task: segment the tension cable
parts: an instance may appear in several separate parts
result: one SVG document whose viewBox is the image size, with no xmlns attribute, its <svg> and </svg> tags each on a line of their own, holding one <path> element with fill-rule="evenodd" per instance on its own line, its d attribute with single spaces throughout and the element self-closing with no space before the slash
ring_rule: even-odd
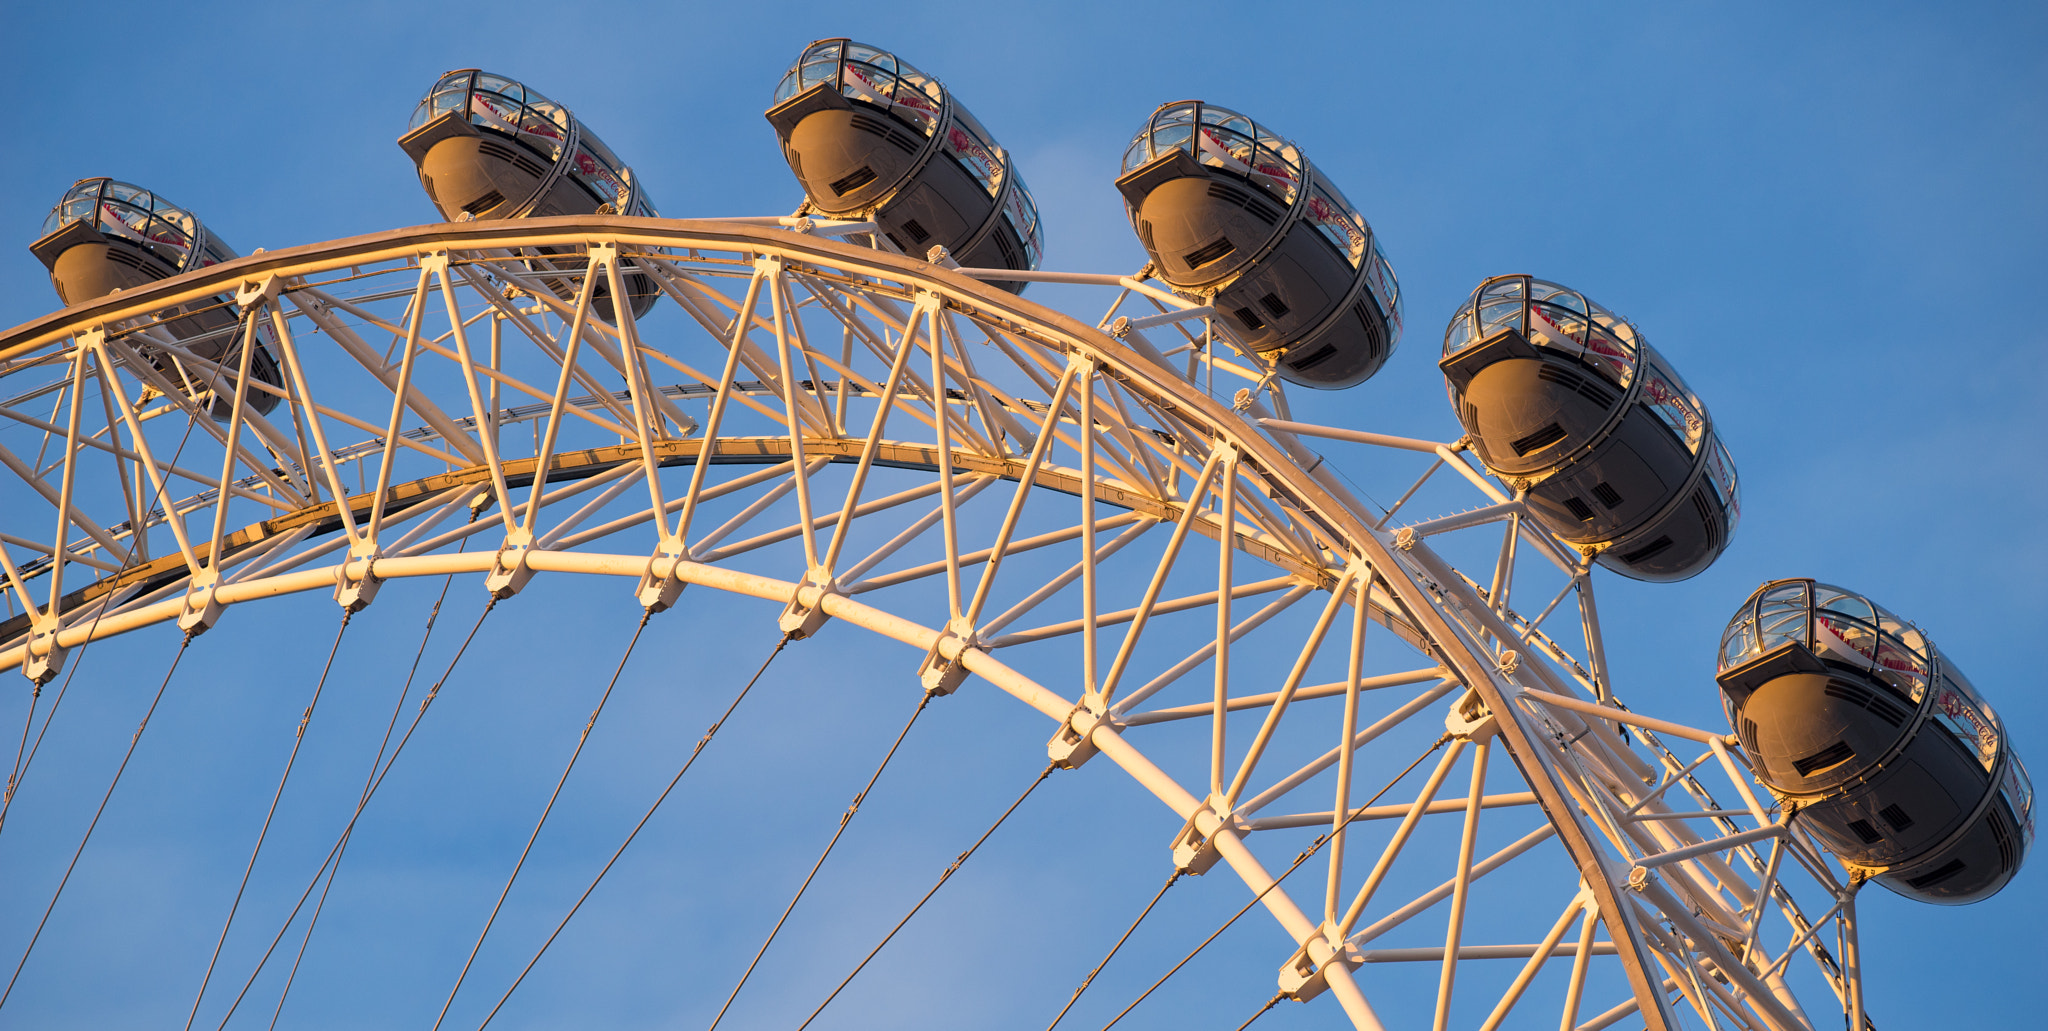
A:
<svg viewBox="0 0 2048 1031">
<path fill-rule="evenodd" d="M 479 1025 L 477 1031 L 482 1031 L 502 1008 L 584 903 L 591 895 L 626 849 L 635 839 L 713 738 L 766 671 L 769 665 L 792 638 L 786 632 L 757 671 L 699 740 L 682 766 L 575 902 Z"/>
<path fill-rule="evenodd" d="M 439 680 L 432 685 L 405 733 L 364 794 L 328 855 L 313 876 L 244 984 L 218 1026 L 224 1028 L 251 988 L 307 900 L 349 840 L 356 823 L 442 688 L 448 680 L 486 619 L 494 609 L 498 599 L 493 597 L 486 605 Z"/>
<path fill-rule="evenodd" d="M 189 1031 L 193 1025 L 249 881 L 303 742 L 305 732 L 323 691 L 344 634 L 353 615 L 352 611 L 344 609 L 340 625 L 308 705 L 296 728 L 294 742 L 230 907 L 219 938 L 211 956 L 185 1027 Z"/>
<path fill-rule="evenodd" d="M 1188 872 L 1184 869 L 1176 867 L 1162 886 L 1099 963 L 1090 971 L 1052 1022 L 1048 1024 L 1046 1031 L 1052 1031 L 1076 1003 L 1095 978 L 1127 941 L 1168 890 Z"/>
<path fill-rule="evenodd" d="M 1148 997 L 1246 913 L 1259 903 L 1282 882 L 1322 849 L 1326 844 L 1395 786 L 1426 759 L 1454 738 L 1452 734 L 1445 733 L 1413 762 L 1363 805 L 1352 810 L 1334 830 L 1317 836 L 1309 848 L 1298 854 L 1291 865 L 1205 939 L 1164 975 L 1102 1028 L 1107 1031 Z"/>
<path fill-rule="evenodd" d="M 502 890 L 447 998 L 433 1026 L 433 1031 L 438 1031 L 471 967 L 528 857 L 575 765 L 653 613 L 653 609 L 644 609 L 641 618 L 595 708 L 591 713 L 561 774 Z"/>
<path fill-rule="evenodd" d="M 106 614 L 115 606 L 117 591 L 110 591 L 95 615 L 77 655 L 71 657 L 70 666 L 41 728 L 36 734 L 33 746 L 28 747 L 26 758 L 18 748 L 14 769 L 8 779 L 4 794 L 0 796 L 0 828 L 4 828 L 6 815 L 20 783 L 37 752 L 50 724 L 83 660 L 85 652 L 94 641 L 97 627 Z M 149 513 L 133 531 L 133 537 L 140 539 L 164 502 L 164 486 L 160 485 L 154 492 Z M 198 422 L 198 409 L 195 403 L 190 419 L 168 466 L 175 467 Z M 139 558 L 139 551 L 131 544 L 129 555 L 115 575 L 128 570 Z M 222 369 L 216 362 L 206 388 L 209 395 L 213 393 Z M 34 687 L 28 720 L 32 725 L 35 706 L 40 697 L 42 684 L 38 683 Z M 28 745 L 28 727 L 24 726 L 22 745 Z M 51 599 L 52 615 L 56 614 L 58 600 Z M 7 992 L 0 992 L 0 1002 L 4 1002 Z M 219 503 L 227 503 L 224 494 Z M 67 460 L 75 462 L 76 455 Z"/>
<path fill-rule="evenodd" d="M 402 712 L 454 577 L 453 572 L 444 576 L 444 582 L 426 618 L 420 643 L 410 667 L 366 779 L 360 803 L 365 804 L 381 766 L 398 718 Z M 326 879 L 279 997 L 269 1028 L 274 1029 L 293 984 L 338 872 L 341 859 L 345 853 L 349 835 L 344 833 L 339 850 L 325 875 Z M 470 540 L 466 536 L 458 543 L 457 554 L 462 554 Z M 474 523 L 481 512 L 472 508 L 469 521 Z"/>
<path fill-rule="evenodd" d="M 975 842 L 949 865 L 931 888 L 924 895 L 818 1006 L 796 1031 L 804 1031 L 909 921 L 921 908 L 1038 787 L 1058 768 L 1057 763 L 1050 763 Z"/>
<path fill-rule="evenodd" d="M 184 635 L 161 683 L 133 736 L 121 762 L 62 877 L 5 989 L 0 991 L 0 1006 L 4 1006 L 66 886 L 78 862 L 124 773 L 193 636 L 189 631 Z"/>
<path fill-rule="evenodd" d="M 897 736 L 864 788 L 855 797 L 840 818 L 837 829 L 789 903 L 715 1018 L 706 1031 L 714 1031 L 759 963 L 850 823 L 859 810 L 866 796 L 886 768 L 910 730 L 933 697 L 932 693 L 924 692 L 911 716 Z"/>
</svg>

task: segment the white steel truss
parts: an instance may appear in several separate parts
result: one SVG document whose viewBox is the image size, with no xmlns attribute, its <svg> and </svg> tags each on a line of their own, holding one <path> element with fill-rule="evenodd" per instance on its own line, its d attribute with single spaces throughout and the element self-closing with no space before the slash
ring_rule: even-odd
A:
<svg viewBox="0 0 2048 1031">
<path fill-rule="evenodd" d="M 248 601 L 317 590 L 359 610 L 391 579 L 460 573 L 508 600 L 540 573 L 611 575 L 658 613 L 696 587 L 775 601 L 793 639 L 838 620 L 900 643 L 932 695 L 979 680 L 1046 718 L 1056 765 L 1113 764 L 1158 798 L 1181 828 L 1161 845 L 1191 874 L 1223 862 L 1297 945 L 1273 960 L 1284 997 L 1332 997 L 1355 1028 L 1377 1028 L 1380 964 L 1435 967 L 1435 1026 L 1502 1027 L 1537 977 L 1569 978 L 1560 1027 L 1602 1028 L 1629 1016 L 1648 1025 L 1812 1029 L 1819 1007 L 1862 1021 L 1851 881 L 1752 781 L 1733 738 L 1620 708 L 1601 645 L 1590 558 L 1548 536 L 1461 445 L 1292 421 L 1273 375 L 1199 305 L 1135 276 L 962 270 L 901 257 L 858 225 L 797 219 L 709 222 L 594 217 L 435 225 L 262 254 L 67 309 L 0 336 L 0 412 L 36 449 L 2 447 L 0 556 L 13 618 L 0 626 L 0 664 L 45 682 L 88 642 L 171 620 L 197 634 Z M 273 351 L 283 383 L 253 379 L 248 347 L 211 362 L 168 334 L 152 313 L 231 296 L 243 329 Z M 1304 441 L 1320 437 L 1429 461 L 1389 511 L 1361 502 Z M 1116 299 L 1096 326 L 983 284 L 1017 279 L 1100 285 Z M 597 284 L 623 298 L 633 275 L 659 288 L 661 313 L 607 325 L 592 310 Z M 1420 755 L 1414 774 L 1374 797 L 1365 765 Z M 1411 498 L 1464 490 L 1464 512 L 1414 520 Z M 1479 848 L 1481 825 L 1510 829 L 1506 847 Z M 1434 832 L 1453 845 L 1430 853 L 1413 844 Z"/>
</svg>

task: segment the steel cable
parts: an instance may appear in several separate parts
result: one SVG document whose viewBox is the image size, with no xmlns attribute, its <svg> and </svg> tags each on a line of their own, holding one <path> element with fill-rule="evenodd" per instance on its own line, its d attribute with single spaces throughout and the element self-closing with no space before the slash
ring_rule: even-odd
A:
<svg viewBox="0 0 2048 1031">
<path fill-rule="evenodd" d="M 366 779 L 359 804 L 366 804 L 400 715 L 404 707 L 453 579 L 454 573 L 445 576 L 438 595 L 426 618 L 420 643 L 410 667 Z M 325 874 L 325 881 L 280 994 L 269 1028 L 274 1029 L 293 984 L 336 877 L 351 834 L 344 833 L 339 848 Z M 465 538 L 458 544 L 457 555 L 465 550 L 470 539 Z M 480 512 L 472 508 L 470 522 L 476 521 Z"/>
<path fill-rule="evenodd" d="M 589 738 L 653 613 L 653 609 L 646 609 L 587 722 L 559 778 L 503 888 L 447 998 L 433 1026 L 433 1031 L 438 1031 L 454 1001 L 489 933 L 551 813 Z"/>
<path fill-rule="evenodd" d="M 699 740 L 682 766 L 564 916 L 477 1028 L 481 1031 L 491 1022 L 551 945 L 646 825 L 716 734 L 791 639 L 789 635 L 785 633 L 758 670 Z"/>
<path fill-rule="evenodd" d="M 1161 887 L 1099 963 L 1090 971 L 1052 1022 L 1048 1024 L 1046 1031 L 1052 1031 L 1072 1008 L 1102 970 L 1127 941 L 1164 895 L 1187 871 L 1177 867 Z"/>
<path fill-rule="evenodd" d="M 921 694 L 919 703 L 860 793 L 856 795 L 839 821 L 837 829 L 742 976 L 707 1030 L 714 1031 L 759 963 L 841 837 L 867 795 L 886 768 L 910 730 L 933 696 L 929 691 Z"/>
<path fill-rule="evenodd" d="M 193 636 L 188 632 L 183 638 L 160 685 L 134 734 L 121 762 L 63 875 L 4 991 L 0 991 L 0 1008 L 4 1006 L 29 958 L 100 820 L 164 694 Z"/>
<path fill-rule="evenodd" d="M 1101 1031 L 1108 1031 L 1231 926 L 1317 853 L 1333 838 L 1395 786 L 1426 759 L 1454 737 L 1447 732 L 1362 806 L 1353 809 L 1335 830 L 1319 835 L 1306 850 L 1297 855 L 1292 864 L 1212 933 L 1105 1025 Z"/>
<path fill-rule="evenodd" d="M 1268 1000 L 1255 1013 L 1236 1029 L 1236 1031 L 1244 1031 L 1286 997 L 1285 992 L 1278 992 Z"/>
<path fill-rule="evenodd" d="M 345 609 L 336 635 L 308 705 L 296 730 L 293 744 L 216 944 L 196 995 L 184 1029 L 191 1030 L 237 913 L 302 745 L 305 733 L 329 676 L 342 639 L 353 615 L 351 611 Z"/>
<path fill-rule="evenodd" d="M 799 1027 L 796 1031 L 804 1031 L 863 969 L 916 914 L 977 850 L 1058 767 L 1056 763 L 1049 764 L 981 836 L 949 865 L 934 884 L 923 896 L 866 955 Z"/>
<path fill-rule="evenodd" d="M 251 972 L 247 980 L 217 1027 L 224 1028 L 244 999 L 305 903 L 349 840 L 355 826 L 368 803 L 382 783 L 426 713 L 454 670 L 486 619 L 496 606 L 498 599 L 494 596 L 486 605 L 441 677 L 429 690 L 412 722 L 360 801 L 335 843 Z"/>
</svg>

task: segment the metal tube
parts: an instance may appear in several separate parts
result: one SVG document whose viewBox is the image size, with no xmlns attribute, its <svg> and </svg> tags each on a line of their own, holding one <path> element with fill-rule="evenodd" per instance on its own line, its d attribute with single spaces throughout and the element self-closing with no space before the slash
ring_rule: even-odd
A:
<svg viewBox="0 0 2048 1031">
<path fill-rule="evenodd" d="M 1479 1031 L 1497 1031 L 1549 958 L 1561 954 L 1578 955 L 1577 948 L 1568 953 L 1559 953 L 1560 942 L 1574 920 L 1585 907 L 1588 899 L 1583 891 L 1572 899 L 1541 943 L 1530 951 L 1528 961 L 1481 1026 Z"/>
<path fill-rule="evenodd" d="M 1484 789 L 1489 742 L 1481 740 L 1472 748 L 1473 766 L 1450 911 L 1435 1016 L 1434 1031 L 1446 1031 L 1459 956 L 1459 947 L 1471 877 L 1481 799 Z"/>
<path fill-rule="evenodd" d="M 1346 937 L 1390 871 L 1393 863 L 1403 849 L 1425 810 L 1469 742 L 1462 739 L 1453 740 L 1410 806 L 1409 810 L 1341 919 L 1332 929 L 1337 938 Z"/>
</svg>

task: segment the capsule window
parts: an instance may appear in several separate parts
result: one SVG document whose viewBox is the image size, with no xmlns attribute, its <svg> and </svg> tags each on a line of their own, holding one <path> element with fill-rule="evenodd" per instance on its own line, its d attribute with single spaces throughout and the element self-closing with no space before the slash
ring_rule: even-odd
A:
<svg viewBox="0 0 2048 1031">
<path fill-rule="evenodd" d="M 1660 554 L 1672 546 L 1674 542 L 1668 535 L 1660 535 L 1658 538 L 1641 547 L 1625 553 L 1621 556 L 1623 563 L 1634 564 L 1648 559 Z"/>
<path fill-rule="evenodd" d="M 1996 763 L 1999 733 L 1990 720 L 1958 687 L 1956 681 L 1944 674 L 1940 692 L 1935 701 L 1935 721 L 1943 726 L 1987 771 Z"/>
<path fill-rule="evenodd" d="M 1208 244 L 1184 255 L 1183 259 L 1191 268 L 1198 269 L 1222 259 L 1235 251 L 1236 245 L 1226 236 L 1220 237 Z"/>
<path fill-rule="evenodd" d="M 1961 859 L 1953 859 L 1944 865 L 1929 873 L 1908 879 L 1907 883 L 1916 890 L 1920 890 L 1935 886 L 1952 878 L 1966 869 L 1966 865 Z"/>
<path fill-rule="evenodd" d="M 1552 445 L 1565 438 L 1567 432 L 1557 423 L 1553 422 L 1532 433 L 1511 442 L 1510 446 L 1518 456 L 1524 456 Z"/>
<path fill-rule="evenodd" d="M 1855 757 L 1855 752 L 1846 742 L 1839 741 L 1817 752 L 1800 759 L 1794 760 L 1793 765 L 1800 777 L 1807 777 L 1842 764 Z"/>
</svg>

